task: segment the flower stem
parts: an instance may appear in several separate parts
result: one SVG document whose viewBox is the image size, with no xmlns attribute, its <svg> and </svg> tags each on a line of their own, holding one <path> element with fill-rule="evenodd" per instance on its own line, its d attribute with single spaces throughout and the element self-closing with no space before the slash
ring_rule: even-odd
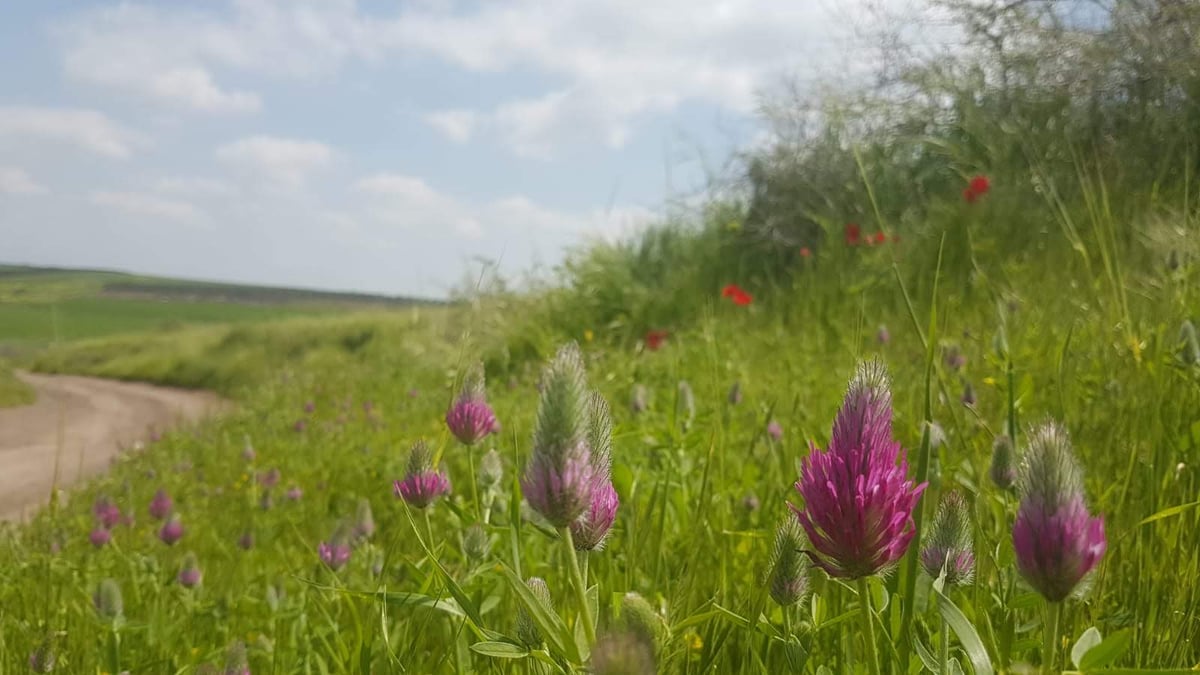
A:
<svg viewBox="0 0 1200 675">
<path fill-rule="evenodd" d="M 580 618 L 583 624 L 585 636 L 589 646 L 594 645 L 596 640 L 595 628 L 585 585 L 569 527 L 560 528 L 560 535 L 566 549 L 570 577 L 580 609 Z"/>
<path fill-rule="evenodd" d="M 1062 609 L 1062 602 L 1049 602 L 1048 607 L 1048 617 L 1045 629 L 1045 641 L 1042 668 L 1043 672 L 1052 672 L 1056 660 L 1059 628 Z"/>
<path fill-rule="evenodd" d="M 950 638 L 948 622 L 943 616 L 941 623 L 940 648 L 940 657 L 939 661 L 941 670 L 940 673 L 949 673 L 948 667 L 950 648 Z"/>
<path fill-rule="evenodd" d="M 433 540 L 433 532 L 428 508 L 424 508 L 422 511 L 424 518 L 428 548 L 430 552 L 432 558 L 434 545 Z"/>
<path fill-rule="evenodd" d="M 471 484 L 472 503 L 476 510 L 477 514 L 477 519 L 483 520 L 482 510 L 482 506 L 479 498 L 475 471 L 474 458 L 474 446 L 467 446 L 467 450 L 469 465 L 469 477 Z"/>
<path fill-rule="evenodd" d="M 871 675 L 880 675 L 881 673 L 871 607 L 870 597 L 867 577 L 861 577 L 857 581 L 859 600 L 863 623 L 863 633 L 866 644 L 868 665 Z"/>
</svg>

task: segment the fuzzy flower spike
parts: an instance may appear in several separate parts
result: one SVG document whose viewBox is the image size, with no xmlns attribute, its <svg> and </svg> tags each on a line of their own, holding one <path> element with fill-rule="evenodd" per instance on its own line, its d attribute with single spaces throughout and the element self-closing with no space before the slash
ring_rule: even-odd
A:
<svg viewBox="0 0 1200 675">
<path fill-rule="evenodd" d="M 486 401 L 485 379 L 483 365 L 476 362 L 467 372 L 463 381 L 463 387 L 458 397 L 446 413 L 447 426 L 456 438 L 465 445 L 473 445 L 492 433 L 498 432 L 500 427 L 493 410 Z"/>
<path fill-rule="evenodd" d="M 577 550 L 589 551 L 601 549 L 615 520 L 619 499 L 611 480 L 612 424 L 609 405 L 597 391 L 590 394 L 588 441 L 591 452 L 592 480 L 591 499 L 588 507 L 581 516 L 571 523 L 570 527 L 574 544 Z"/>
<path fill-rule="evenodd" d="M 1056 603 L 1068 598 L 1098 563 L 1107 549 L 1103 518 L 1092 518 L 1084 499 L 1081 470 L 1073 454 L 1067 431 L 1052 420 L 1031 431 L 1027 451 L 1019 468 L 1018 485 L 1021 499 L 1013 531 L 1013 541 L 1018 569 L 1023 578 L 1048 601 Z"/>
<path fill-rule="evenodd" d="M 966 501 L 959 492 L 951 491 L 943 497 L 930 527 L 926 532 L 924 544 L 920 552 L 920 563 L 925 572 L 932 578 L 936 579 L 944 573 L 944 583 L 948 586 L 969 584 L 973 578 L 975 562 L 972 546 L 971 522 Z"/>
<path fill-rule="evenodd" d="M 424 440 L 418 440 L 411 450 L 405 479 L 394 481 L 394 494 L 418 510 L 425 508 L 450 491 L 450 483 L 445 474 L 435 469 L 433 465 L 433 454 Z"/>
<path fill-rule="evenodd" d="M 568 527 L 591 506 L 595 472 L 589 440 L 591 403 L 580 353 L 577 345 L 571 343 L 561 348 L 543 374 L 543 385 L 533 437 L 533 450 L 521 482 L 523 494 L 531 506 L 556 528 Z"/>
<path fill-rule="evenodd" d="M 893 437 L 890 384 L 885 366 L 877 360 L 861 364 L 850 384 L 843 403 L 834 423 L 829 446 L 824 452 L 814 447 L 803 463 L 801 476 L 795 486 L 805 501 L 802 510 L 792 507 L 814 550 L 808 553 L 812 560 L 832 577 L 858 579 L 888 570 L 903 556 L 915 534 L 912 512 L 927 484 L 915 485 L 908 477 L 908 465 L 905 451 Z"/>
</svg>

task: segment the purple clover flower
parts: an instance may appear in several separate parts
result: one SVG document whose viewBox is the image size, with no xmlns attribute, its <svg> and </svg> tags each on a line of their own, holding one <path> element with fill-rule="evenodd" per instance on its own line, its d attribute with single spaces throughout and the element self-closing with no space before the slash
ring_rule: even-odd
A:
<svg viewBox="0 0 1200 675">
<path fill-rule="evenodd" d="M 614 523 L 619 505 L 619 497 L 610 480 L 600 482 L 593 482 L 590 504 L 581 516 L 570 524 L 570 528 L 574 545 L 577 550 L 590 551 L 602 549 L 611 528 Z"/>
<path fill-rule="evenodd" d="M 178 516 L 172 516 L 162 527 L 159 532 L 159 539 L 168 545 L 173 545 L 181 539 L 184 533 L 184 528 Z"/>
<path fill-rule="evenodd" d="M 351 557 L 352 551 L 351 547 L 344 543 L 338 541 L 336 536 L 332 542 L 321 542 L 318 547 L 319 559 L 332 570 L 337 571 L 344 567 Z"/>
<path fill-rule="evenodd" d="M 833 577 L 855 579 L 886 571 L 903 556 L 915 534 L 912 512 L 927 484 L 915 485 L 909 478 L 906 452 L 892 436 L 891 394 L 887 372 L 881 361 L 860 364 L 834 423 L 830 445 L 824 452 L 814 447 L 804 460 L 800 478 L 795 485 L 806 503 L 802 509 L 792 507 L 814 550 L 808 553 L 814 562 Z"/>
<path fill-rule="evenodd" d="M 106 529 L 111 529 L 121 522 L 121 512 L 119 507 L 107 497 L 102 497 L 96 501 L 93 507 L 93 514 L 102 527 Z"/>
<path fill-rule="evenodd" d="M 157 520 L 162 520 L 168 517 L 173 509 L 173 502 L 170 496 L 162 489 L 158 489 L 150 502 L 149 511 L 150 515 Z"/>
<path fill-rule="evenodd" d="M 101 548 L 110 542 L 111 538 L 111 532 L 109 529 L 102 527 L 97 527 L 89 533 L 89 540 L 92 545 L 97 548 Z"/>
<path fill-rule="evenodd" d="M 466 445 L 473 445 L 492 433 L 499 433 L 500 426 L 492 409 L 487 403 L 484 370 L 482 364 L 476 363 L 468 371 L 464 378 L 462 390 L 454 403 L 447 412 L 445 418 L 448 428 L 459 441 Z"/>
<path fill-rule="evenodd" d="M 409 459 L 407 473 L 403 480 L 394 481 L 394 494 L 412 506 L 419 509 L 425 508 L 450 491 L 450 482 L 447 476 L 433 467 L 432 454 L 425 441 L 419 441 L 413 446 Z"/>
<path fill-rule="evenodd" d="M 1053 422 L 1048 422 L 1031 432 L 1027 451 L 1021 465 L 1018 483 L 1021 499 L 1012 535 L 1018 570 L 1024 579 L 1050 602 L 1060 602 L 1070 597 L 1103 557 L 1107 547 L 1103 517 L 1092 517 L 1085 503 L 1081 470 L 1074 457 L 1066 430 Z"/>
</svg>

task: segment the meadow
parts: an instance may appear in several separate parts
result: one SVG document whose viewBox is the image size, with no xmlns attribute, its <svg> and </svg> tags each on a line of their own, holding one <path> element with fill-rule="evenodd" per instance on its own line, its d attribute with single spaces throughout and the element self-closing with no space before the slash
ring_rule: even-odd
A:
<svg viewBox="0 0 1200 675">
<path fill-rule="evenodd" d="M 784 135 L 747 160 L 743 191 L 715 192 L 698 208 L 616 244 L 594 244 L 574 252 L 551 281 L 519 292 L 485 288 L 459 304 L 186 328 L 169 335 L 112 335 L 67 342 L 22 357 L 32 368 L 218 389 L 238 403 L 233 413 L 126 453 L 107 475 L 57 499 L 30 523 L 0 534 L 0 668 L 3 672 L 430 673 L 1186 673 L 1200 667 L 1200 349 L 1196 334 L 1200 143 L 1193 104 L 1135 105 L 1127 95 L 1088 99 L 1060 74 L 1116 63 L 1099 50 L 1054 63 L 1003 53 L 1016 67 L 1050 69 L 995 85 L 960 63 L 908 72 L 953 102 L 937 116 L 909 101 L 854 118 L 846 101 L 833 101 L 819 134 Z M 1197 86 L 1193 71 L 1160 66 L 1165 89 Z"/>
</svg>

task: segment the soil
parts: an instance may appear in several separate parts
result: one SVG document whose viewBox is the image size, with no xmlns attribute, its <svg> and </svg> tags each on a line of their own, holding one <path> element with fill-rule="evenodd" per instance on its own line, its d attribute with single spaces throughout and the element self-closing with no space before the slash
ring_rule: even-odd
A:
<svg viewBox="0 0 1200 675">
<path fill-rule="evenodd" d="M 35 389 L 38 399 L 31 405 L 0 409 L 0 521 L 23 521 L 48 502 L 53 490 L 63 488 L 104 471 L 121 451 L 152 440 L 155 434 L 177 425 L 191 423 L 219 411 L 225 405 L 216 394 L 144 384 L 68 375 L 48 375 L 19 372 L 17 376 Z"/>
</svg>

